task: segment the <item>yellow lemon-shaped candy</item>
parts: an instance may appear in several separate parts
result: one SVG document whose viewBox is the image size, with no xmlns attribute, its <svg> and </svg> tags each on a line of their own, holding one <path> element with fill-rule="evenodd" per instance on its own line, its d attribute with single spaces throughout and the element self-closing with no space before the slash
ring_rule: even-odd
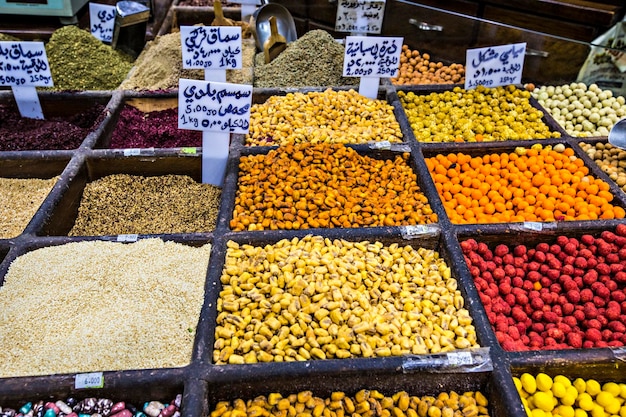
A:
<svg viewBox="0 0 626 417">
<path fill-rule="evenodd" d="M 521 375 L 520 380 L 522 384 L 523 389 L 530 394 L 534 394 L 537 388 L 535 379 L 532 375 L 528 373 L 525 373 Z"/>
<path fill-rule="evenodd" d="M 589 395 L 594 396 L 601 392 L 601 387 L 598 381 L 597 381 L 593 379 L 590 379 L 586 381 L 586 391 Z"/>
<path fill-rule="evenodd" d="M 574 408 L 570 406 L 560 405 L 553 411 L 556 411 L 560 416 L 565 417 L 575 417 L 575 412 Z"/>
<path fill-rule="evenodd" d="M 575 417 L 588 417 L 588 415 L 586 411 L 580 408 L 577 408 L 573 411 L 575 411 Z"/>
<path fill-rule="evenodd" d="M 521 392 L 523 388 L 520 379 L 517 377 L 513 377 L 513 381 L 516 388 L 518 392 Z"/>
<path fill-rule="evenodd" d="M 553 378 L 553 382 L 558 382 L 562 384 L 566 387 L 572 385 L 572 383 L 570 379 L 563 375 L 558 375 Z"/>
<path fill-rule="evenodd" d="M 551 412 L 554 408 L 555 404 L 553 400 L 554 398 L 550 391 L 545 392 L 543 391 L 537 391 L 533 396 L 533 401 L 536 407 L 542 410 L 547 412 Z"/>
<path fill-rule="evenodd" d="M 620 396 L 621 391 L 620 387 L 617 383 L 613 382 L 608 382 L 602 385 L 602 391 L 606 391 L 611 393 L 614 397 L 616 397 Z"/>
<path fill-rule="evenodd" d="M 626 383 L 621 383 L 619 384 L 620 390 L 620 396 L 625 399 L 626 399 Z"/>
<path fill-rule="evenodd" d="M 552 392 L 554 396 L 558 398 L 562 398 L 566 395 L 567 391 L 567 389 L 563 384 L 559 382 L 555 382 L 552 386 Z"/>
<path fill-rule="evenodd" d="M 575 386 L 579 393 L 582 393 L 586 391 L 586 382 L 585 380 L 581 378 L 578 378 L 574 380 L 573 385 Z"/>
<path fill-rule="evenodd" d="M 531 415 L 533 417 L 547 417 L 545 412 L 542 409 L 538 408 L 534 408 L 533 410 L 532 408 Z"/>
<path fill-rule="evenodd" d="M 592 409 L 590 414 L 591 414 L 592 417 L 606 417 L 604 408 L 596 404 L 595 404 Z"/>
<path fill-rule="evenodd" d="M 623 405 L 620 409 L 620 411 L 619 416 L 622 417 L 626 417 L 626 405 Z"/>
<path fill-rule="evenodd" d="M 602 391 L 597 395 L 596 400 L 597 404 L 598 404 L 604 408 L 604 410 L 610 414 L 617 414 L 620 409 L 620 404 L 619 400 L 608 391 Z"/>
<path fill-rule="evenodd" d="M 541 391 L 547 391 L 551 389 L 553 384 L 552 378 L 548 375 L 544 373 L 539 373 L 536 377 L 536 382 L 537 388 Z"/>
<path fill-rule="evenodd" d="M 574 405 L 579 394 L 577 390 L 574 386 L 570 386 L 566 388 L 566 394 L 564 397 L 560 398 L 560 400 L 563 405 L 570 406 Z"/>
<path fill-rule="evenodd" d="M 581 409 L 582 409 L 586 411 L 591 411 L 592 410 L 594 406 L 594 402 L 590 394 L 585 392 L 580 394 L 579 395 L 577 399 L 578 405 Z"/>
</svg>

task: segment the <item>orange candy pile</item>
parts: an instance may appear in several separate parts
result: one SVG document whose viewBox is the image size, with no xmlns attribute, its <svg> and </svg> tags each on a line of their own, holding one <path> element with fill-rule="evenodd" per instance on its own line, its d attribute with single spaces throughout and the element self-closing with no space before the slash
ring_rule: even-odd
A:
<svg viewBox="0 0 626 417">
<path fill-rule="evenodd" d="M 572 148 L 565 148 L 561 153 L 548 147 L 540 148 L 517 148 L 513 153 L 495 153 L 475 157 L 462 153 L 440 154 L 425 160 L 450 220 L 457 224 L 542 221 L 613 219 L 625 218 L 625 209 L 611 204 L 613 197 L 606 182 L 591 176 L 583 160 L 575 156 Z"/>
</svg>

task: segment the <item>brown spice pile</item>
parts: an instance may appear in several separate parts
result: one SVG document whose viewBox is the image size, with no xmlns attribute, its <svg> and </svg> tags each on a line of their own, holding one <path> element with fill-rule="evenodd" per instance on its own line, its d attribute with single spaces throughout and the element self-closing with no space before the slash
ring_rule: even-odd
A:
<svg viewBox="0 0 626 417">
<path fill-rule="evenodd" d="M 55 177 L 50 179 L 44 179 L 30 178 L 26 179 L 18 178 L 0 178 L 0 238 L 5 239 L 16 237 L 20 234 L 28 224 L 57 181 L 59 177 Z"/>
<path fill-rule="evenodd" d="M 158 239 L 146 239 L 130 244 L 100 241 L 84 241 L 34 250 L 14 259 L 0 288 L 0 378 L 73 372 L 88 372 L 130 369 L 144 369 L 185 366 L 190 362 L 195 332 L 204 298 L 204 289 L 211 248 L 210 243 L 198 248 Z"/>
<path fill-rule="evenodd" d="M 219 208 L 221 188 L 208 184 L 197 183 L 190 177 L 182 175 L 169 175 L 145 177 L 120 174 L 107 176 L 87 184 L 82 197 L 76 222 L 70 232 L 69 236 L 88 236 L 130 234 L 154 234 L 208 232 L 215 228 Z"/>
<path fill-rule="evenodd" d="M 181 78 L 199 80 L 204 80 L 204 70 L 196 69 L 183 69 L 181 40 L 179 31 L 157 37 L 148 43 L 137 59 L 127 79 L 123 81 L 119 88 L 126 90 L 148 90 L 148 91 L 177 89 Z M 242 45 L 242 70 L 227 70 L 227 82 L 245 84 L 252 84 L 252 67 L 254 58 L 255 48 L 254 42 L 250 40 L 243 40 Z"/>
</svg>

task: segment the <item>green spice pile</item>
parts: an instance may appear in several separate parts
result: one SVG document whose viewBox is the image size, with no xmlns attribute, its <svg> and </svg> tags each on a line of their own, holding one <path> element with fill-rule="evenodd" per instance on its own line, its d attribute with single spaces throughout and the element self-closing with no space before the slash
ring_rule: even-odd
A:
<svg viewBox="0 0 626 417">
<path fill-rule="evenodd" d="M 131 57 L 103 43 L 85 30 L 69 25 L 56 30 L 46 45 L 46 51 L 49 62 L 55 90 L 115 90 L 126 77 L 133 65 Z"/>
<path fill-rule="evenodd" d="M 28 224 L 58 179 L 58 176 L 50 179 L 26 178 L 0 178 L 0 239 L 12 238 L 18 236 Z"/>
<path fill-rule="evenodd" d="M 15 37 L 7 34 L 1 33 L 0 34 L 0 41 L 9 41 L 7 42 L 16 41 L 21 41 L 21 39 Z"/>
<path fill-rule="evenodd" d="M 221 188 L 208 184 L 197 183 L 190 177 L 182 175 L 169 175 L 146 177 L 119 174 L 104 177 L 87 184 L 82 197 L 77 218 L 68 236 L 88 236 L 130 234 L 152 234 L 205 232 L 212 231 L 216 224 L 221 192 Z"/>
<path fill-rule="evenodd" d="M 314 30 L 308 32 L 300 38 L 289 44 L 285 50 L 269 64 L 265 64 L 263 52 L 257 54 L 255 59 L 254 86 L 264 88 L 288 87 L 327 86 L 341 86 L 358 84 L 358 78 L 342 76 L 343 69 L 344 47 L 332 38 L 330 34 L 322 30 Z"/>
</svg>

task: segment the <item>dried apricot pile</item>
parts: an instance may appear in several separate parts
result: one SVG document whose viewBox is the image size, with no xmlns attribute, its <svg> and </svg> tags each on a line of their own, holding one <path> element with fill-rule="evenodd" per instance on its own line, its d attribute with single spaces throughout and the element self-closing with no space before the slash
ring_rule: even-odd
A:
<svg viewBox="0 0 626 417">
<path fill-rule="evenodd" d="M 400 57 L 400 65 L 398 77 L 391 79 L 391 82 L 396 85 L 427 84 L 451 84 L 458 83 L 460 84 L 465 82 L 465 68 L 463 64 L 459 64 L 453 63 L 449 65 L 445 65 L 441 62 L 432 62 L 429 54 L 425 53 L 421 54 L 418 50 L 411 50 L 407 45 L 403 45 Z"/>
<path fill-rule="evenodd" d="M 575 156 L 573 149 L 560 144 L 555 147 L 536 145 L 530 148 L 516 148 L 515 152 L 486 154 L 482 156 L 473 156 L 462 153 L 439 154 L 425 160 L 450 220 L 458 224 L 536 221 L 586 220 L 624 218 L 624 208 L 611 204 L 613 197 L 606 182 L 591 175 L 583 160 Z"/>
</svg>

